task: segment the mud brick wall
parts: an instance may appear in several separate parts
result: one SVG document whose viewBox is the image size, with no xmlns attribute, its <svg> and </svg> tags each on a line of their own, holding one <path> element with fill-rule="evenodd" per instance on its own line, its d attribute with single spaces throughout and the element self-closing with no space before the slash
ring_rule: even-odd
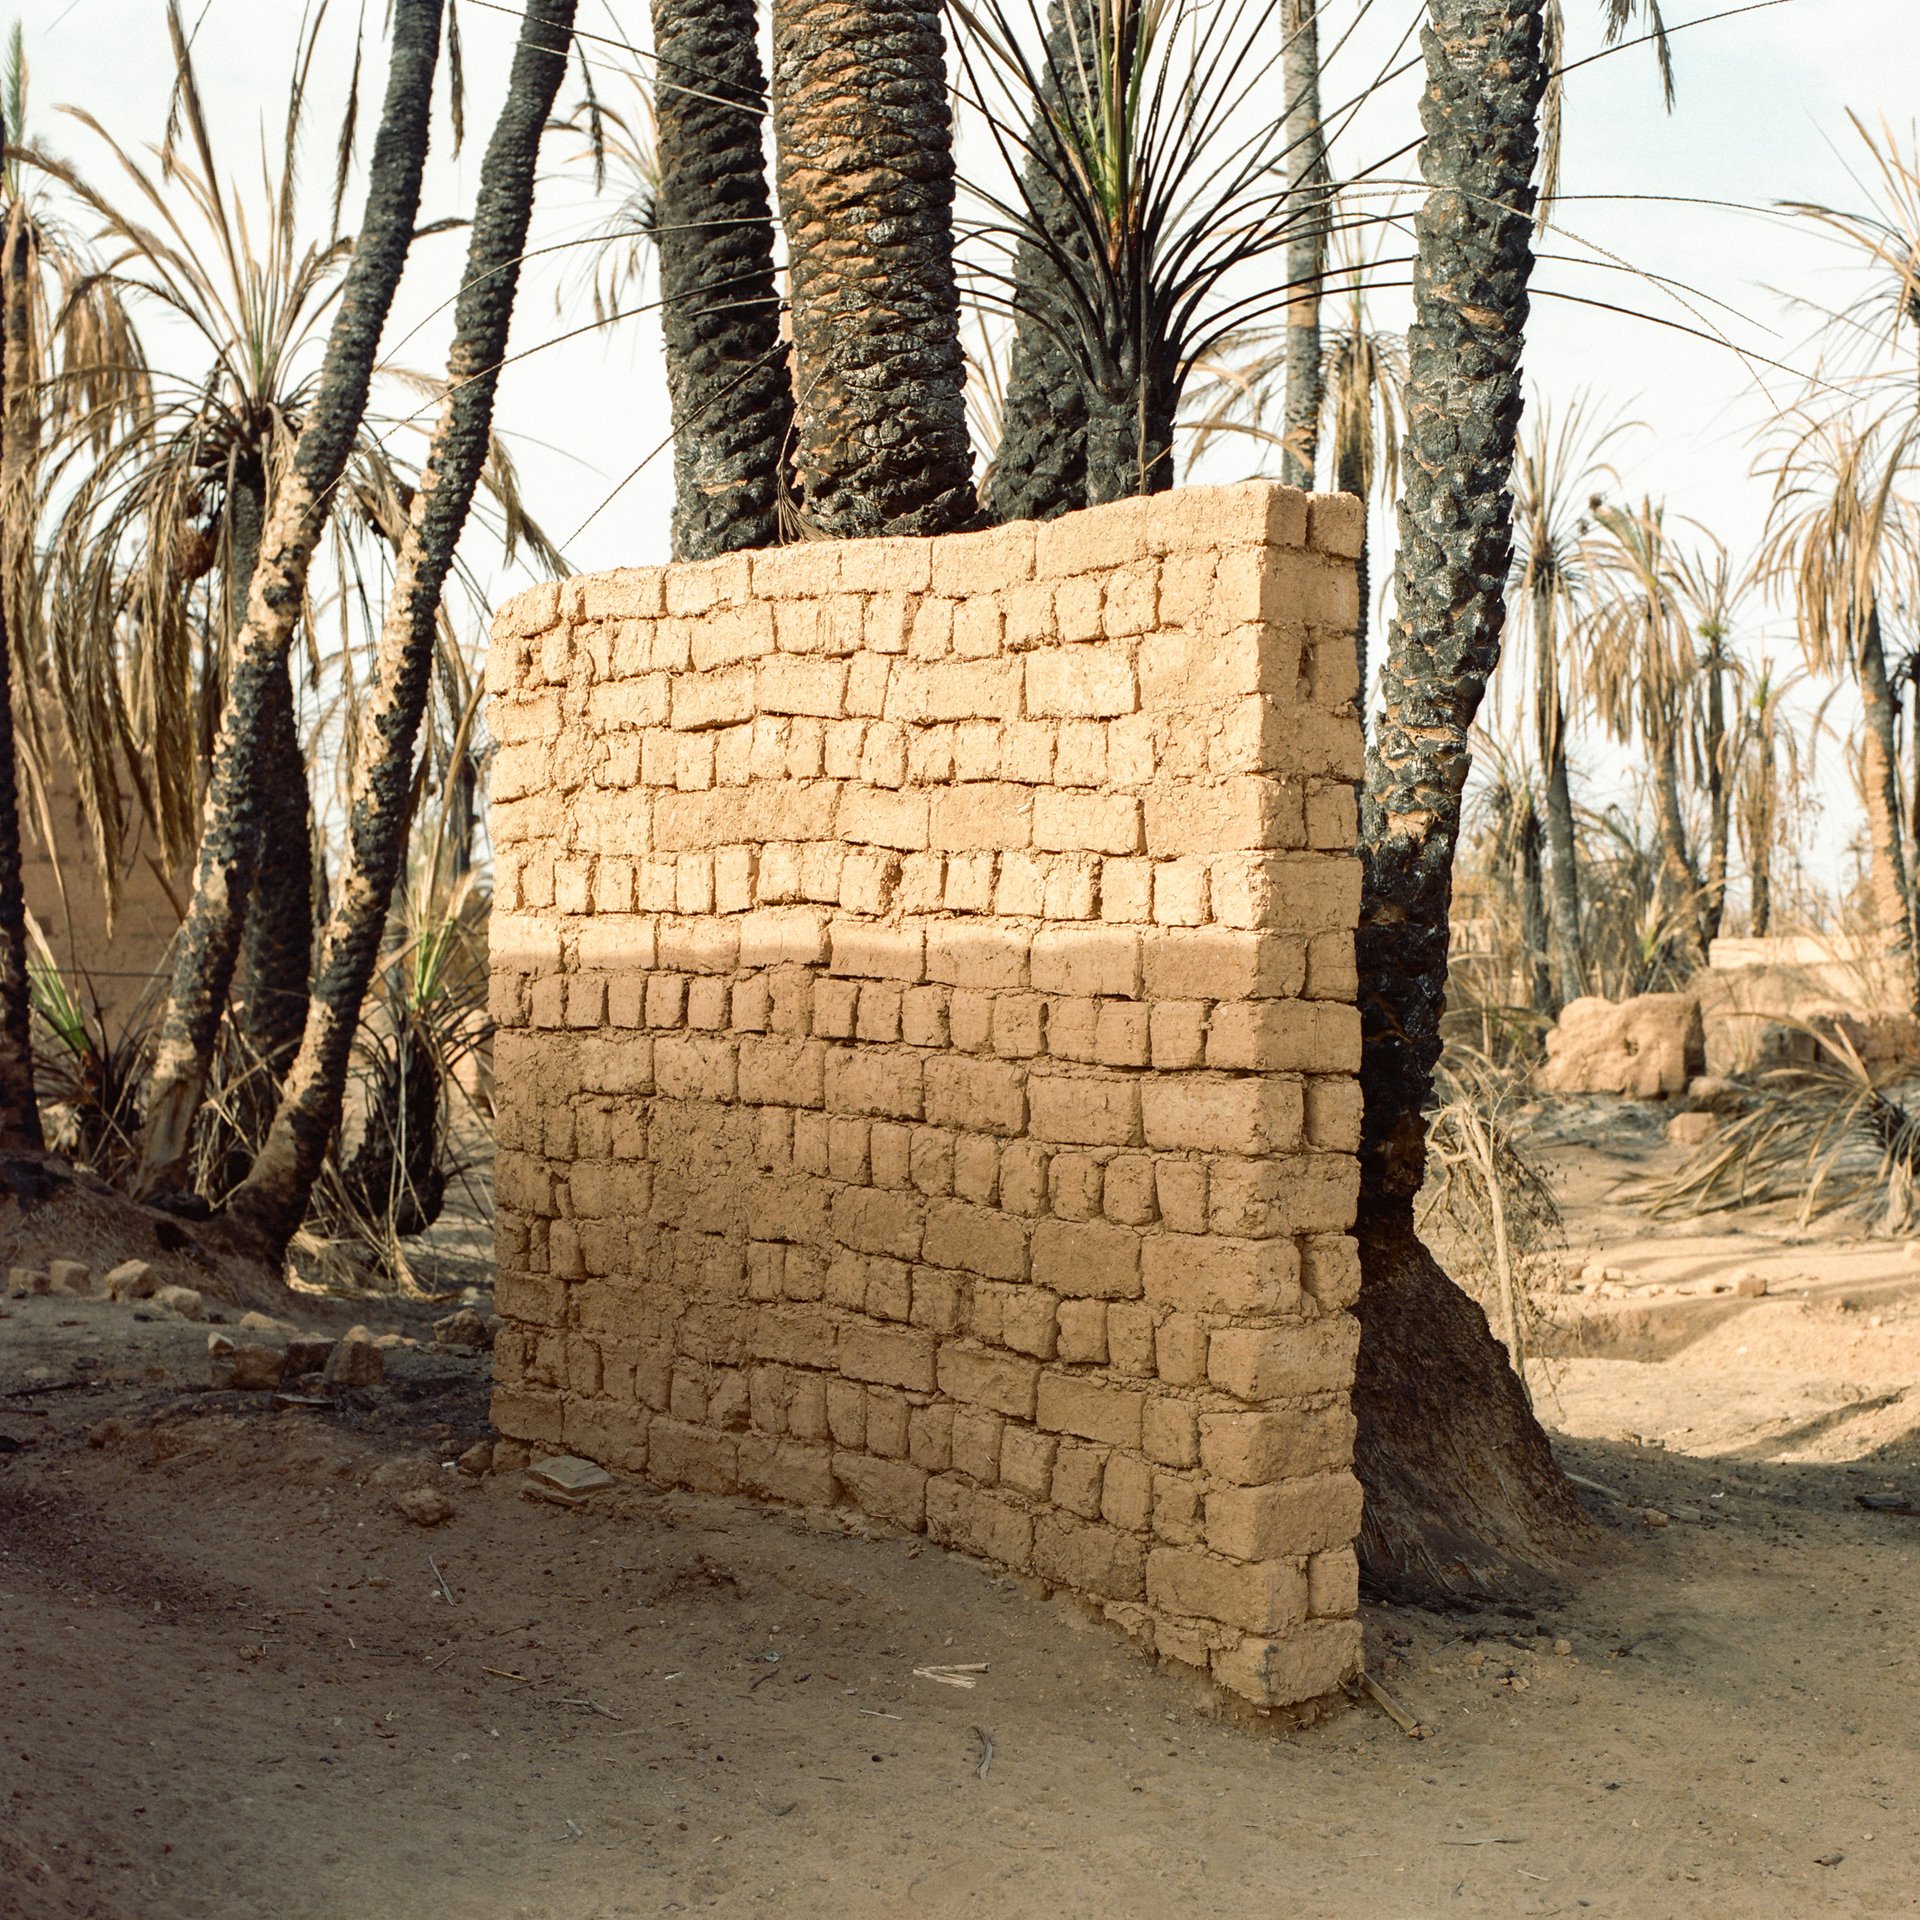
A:
<svg viewBox="0 0 1920 1920">
<path fill-rule="evenodd" d="M 1142 1642 L 1264 1705 L 1323 1695 L 1355 1670 L 1357 1486 L 1351 1472 L 1357 1089 L 1355 790 L 1353 503 L 1265 485 L 1187 491 L 973 535 L 802 546 L 535 588 L 501 610 L 490 660 L 499 1271 L 494 1419 L 502 1433 L 673 1484 L 815 1506 L 843 1503 L 1076 1593 Z"/>
</svg>

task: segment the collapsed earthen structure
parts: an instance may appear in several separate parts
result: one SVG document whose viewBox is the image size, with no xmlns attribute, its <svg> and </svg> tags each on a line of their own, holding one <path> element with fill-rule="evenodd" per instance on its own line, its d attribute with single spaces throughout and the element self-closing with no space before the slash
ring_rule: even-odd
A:
<svg viewBox="0 0 1920 1920">
<path fill-rule="evenodd" d="M 499 1153 L 496 1424 L 503 1434 L 672 1484 L 865 1513 L 1071 1591 L 1142 1641 L 1265 1706 L 1325 1695 L 1355 1672 L 1358 1488 L 1351 1471 L 1359 1025 L 1354 1004 L 1357 504 L 1264 485 L 1186 491 L 972 535 L 814 544 L 537 587 L 500 611 L 489 672 L 497 890 L 492 939 Z"/>
</svg>

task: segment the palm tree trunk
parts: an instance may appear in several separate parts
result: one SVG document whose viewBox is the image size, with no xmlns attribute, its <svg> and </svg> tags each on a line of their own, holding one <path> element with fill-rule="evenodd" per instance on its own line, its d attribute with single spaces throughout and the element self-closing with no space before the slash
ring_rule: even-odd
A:
<svg viewBox="0 0 1920 1920">
<path fill-rule="evenodd" d="M 261 792 L 261 844 L 257 882 L 248 903 L 238 965 L 239 1001 L 237 1024 L 251 1056 L 264 1068 L 252 1100 L 259 1128 L 269 1119 L 274 1098 L 304 1024 L 313 933 L 311 828 L 307 770 L 296 724 L 289 651 L 266 681 L 262 745 L 266 777 Z M 249 591 L 265 525 L 265 469 L 255 460 L 236 473 L 229 492 L 230 551 L 227 582 L 229 614 L 234 634 L 243 630 Z M 249 1127 L 246 1137 L 257 1144 L 258 1127 Z"/>
<path fill-rule="evenodd" d="M 762 138 L 766 84 L 758 49 L 755 0 L 654 0 L 656 142 L 660 169 L 656 233 L 675 465 L 673 557 L 688 560 L 772 544 L 778 539 L 778 508 L 793 403 L 773 267 L 773 230 Z"/>
<path fill-rule="evenodd" d="M 31 1041 L 31 1011 L 13 691 L 15 517 L 10 500 L 0 518 L 6 551 L 0 554 L 0 1150 L 40 1150 L 44 1143 L 37 1101 Z M 17 343 L 9 325 L 0 366 L 0 437 L 20 419 L 20 410 L 9 406 L 15 386 L 27 373 L 24 338 Z M 0 472 L 11 472 L 17 450 L 0 446 Z M 0 144 L 4 141 L 5 126 L 0 120 Z"/>
<path fill-rule="evenodd" d="M 1539 813 L 1528 795 L 1520 832 L 1523 932 L 1526 946 L 1530 1004 L 1534 1013 L 1550 1020 L 1556 1014 L 1549 953 L 1549 939 L 1543 859 L 1543 831 Z"/>
<path fill-rule="evenodd" d="M 1688 845 L 1680 792 L 1678 740 L 1673 725 L 1648 730 L 1646 744 L 1652 756 L 1656 830 L 1661 858 L 1659 893 L 1664 918 L 1685 929 L 1686 944 L 1693 945 L 1699 932 L 1696 906 L 1700 885 Z"/>
<path fill-rule="evenodd" d="M 263 745 L 273 677 L 282 667 L 302 610 L 308 569 L 365 410 L 376 353 L 414 232 L 430 127 L 432 82 L 439 49 L 442 0 L 395 0 L 393 42 L 383 114 L 372 158 L 367 206 L 336 312 L 321 376 L 288 473 L 280 485 L 252 579 L 245 627 L 237 639 L 203 812 L 194 890 L 176 942 L 173 982 L 160 1027 L 145 1105 L 139 1180 L 145 1194 L 175 1189 L 184 1183 L 191 1137 L 227 997 L 260 855 Z"/>
<path fill-rule="evenodd" d="M 798 475 L 805 513 L 818 531 L 831 537 L 946 533 L 975 521 L 953 254 L 954 163 L 939 8 L 923 0 L 773 0 L 774 117 L 779 195 L 789 251 Z"/>
<path fill-rule="evenodd" d="M 1864 721 L 1861 738 L 1862 784 L 1871 850 L 1869 887 L 1877 929 L 1908 1005 L 1920 1012 L 1920 968 L 1915 965 L 1920 942 L 1916 940 L 1913 890 L 1902 843 L 1896 708 L 1887 670 L 1880 617 L 1876 605 L 1870 612 L 1857 648 L 1857 671 Z"/>
<path fill-rule="evenodd" d="M 1016 323 L 1002 407 L 1001 437 L 983 488 L 986 515 L 996 523 L 1051 519 L 1087 504 L 1087 401 L 1083 361 L 1072 349 L 1071 299 L 1051 248 L 1084 259 L 1088 245 L 1083 222 L 1076 219 L 1061 176 L 1066 157 L 1055 128 L 1059 117 L 1095 89 L 1095 20 L 1089 0 L 1078 0 L 1070 17 L 1066 0 L 1052 0 L 1038 101 L 1030 123 L 1020 192 L 1030 221 L 1049 237 L 1050 248 L 1024 236 L 1016 247 L 1012 278 Z"/>
<path fill-rule="evenodd" d="M 1166 356 L 1150 353 L 1150 364 L 1143 373 L 1136 353 L 1125 347 L 1117 356 L 1117 376 L 1109 392 L 1089 382 L 1086 394 L 1086 492 L 1089 505 L 1168 490 L 1174 481 L 1174 401 L 1160 376 Z"/>
<path fill-rule="evenodd" d="M 1731 826 L 1731 793 L 1724 763 L 1726 732 L 1724 697 L 1724 667 L 1717 657 L 1708 661 L 1708 703 L 1705 740 L 1709 810 L 1709 847 L 1707 875 L 1701 901 L 1702 956 L 1709 956 L 1712 941 L 1718 937 L 1725 910 Z"/>
<path fill-rule="evenodd" d="M 1588 993 L 1581 923 L 1577 850 L 1566 741 L 1565 712 L 1560 690 L 1557 651 L 1557 627 L 1551 593 L 1536 597 L 1533 624 L 1536 648 L 1535 699 L 1537 749 L 1544 774 L 1550 910 L 1560 971 L 1560 998 L 1562 1002 Z"/>
<path fill-rule="evenodd" d="M 1750 852 L 1749 863 L 1752 932 L 1755 938 L 1765 938 L 1769 935 L 1771 920 L 1771 847 L 1768 841 Z M 1769 752 L 1768 776 L 1771 777 L 1771 756 Z"/>
<path fill-rule="evenodd" d="M 266 1142 L 251 1172 L 229 1201 L 229 1216 L 270 1254 L 281 1253 L 297 1229 L 339 1117 L 354 1033 L 375 965 L 406 841 L 415 747 L 429 689 L 440 595 L 488 452 L 499 367 L 505 352 L 533 199 L 540 138 L 566 66 L 576 0 L 527 0 L 504 104 L 485 157 L 442 404 L 397 563 L 351 785 L 344 859 L 324 934 L 304 1036 Z"/>
<path fill-rule="evenodd" d="M 1291 232 L 1288 247 L 1287 369 L 1282 477 L 1287 484 L 1308 490 L 1313 488 L 1324 390 L 1321 350 L 1321 287 L 1326 265 L 1329 192 L 1329 176 L 1321 111 L 1317 0 L 1287 0 L 1281 16 L 1285 38 L 1283 61 Z"/>
<path fill-rule="evenodd" d="M 1527 309 L 1543 0 L 1429 0 L 1421 165 L 1430 189 L 1416 221 L 1415 318 L 1409 340 L 1408 429 L 1393 620 L 1362 799 L 1363 900 L 1358 955 L 1363 1028 L 1359 1323 L 1356 1467 L 1367 1495 L 1360 1546 L 1369 1581 L 1383 1590 L 1452 1592 L 1521 1578 L 1556 1563 L 1579 1531 L 1582 1513 L 1481 1310 L 1446 1277 L 1416 1235 L 1412 1208 L 1427 1162 L 1424 1113 L 1441 1044 L 1453 864 L 1469 762 L 1468 733 L 1499 652 L 1511 542 L 1509 482 L 1521 404 L 1520 361 Z"/>
<path fill-rule="evenodd" d="M 1359 498 L 1363 511 L 1360 546 L 1355 565 L 1358 607 L 1354 639 L 1356 663 L 1356 706 L 1364 730 L 1368 713 L 1369 627 L 1371 589 L 1369 494 L 1361 451 L 1357 446 L 1342 446 L 1336 463 L 1335 489 Z"/>
</svg>

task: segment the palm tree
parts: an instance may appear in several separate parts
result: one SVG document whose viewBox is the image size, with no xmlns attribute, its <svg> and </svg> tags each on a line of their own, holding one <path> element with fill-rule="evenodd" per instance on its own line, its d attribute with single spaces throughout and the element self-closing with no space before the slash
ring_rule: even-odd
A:
<svg viewBox="0 0 1920 1920">
<path fill-rule="evenodd" d="M 1315 448 L 1328 447 L 1332 488 L 1359 497 L 1370 509 L 1375 499 L 1391 499 L 1397 491 L 1406 370 L 1405 338 L 1375 325 L 1367 297 L 1368 279 L 1377 259 L 1349 224 L 1338 228 L 1335 247 L 1344 257 L 1335 272 L 1340 318 L 1330 329 L 1322 325 L 1321 419 L 1315 434 Z M 1284 453 L 1294 438 L 1285 416 L 1286 394 L 1292 391 L 1293 328 L 1252 328 L 1223 340 L 1192 370 L 1181 423 L 1191 429 L 1188 459 L 1198 460 L 1214 440 L 1227 435 L 1246 435 Z M 1357 563 L 1356 682 L 1363 725 L 1368 703 L 1371 547 L 1369 523 L 1364 520 Z M 1280 428 L 1268 424 L 1278 411 Z M 1309 473 L 1300 484 L 1316 484 Z"/>
<path fill-rule="evenodd" d="M 1722 925 L 1728 881 L 1736 730 L 1728 711 L 1729 692 L 1737 700 L 1748 669 L 1731 647 L 1747 576 L 1735 577 L 1725 546 L 1709 535 L 1704 552 L 1681 556 L 1676 569 L 1676 593 L 1698 645 L 1693 660 L 1689 725 L 1696 782 L 1706 792 L 1708 813 L 1708 856 L 1700 909 L 1702 952 L 1707 954 Z"/>
<path fill-rule="evenodd" d="M 763 148 L 766 84 L 758 50 L 755 0 L 653 0 L 657 188 L 651 211 L 651 232 L 657 244 L 675 467 L 673 556 L 688 560 L 775 542 L 793 405 L 773 262 L 773 231 Z"/>
<path fill-rule="evenodd" d="M 1567 748 L 1569 694 L 1575 678 L 1563 657 L 1581 632 L 1590 583 L 1584 557 L 1586 503 L 1597 485 L 1614 475 L 1599 457 L 1608 441 L 1623 428 L 1617 423 L 1594 433 L 1582 395 L 1558 418 L 1549 401 L 1536 401 L 1534 420 L 1515 457 L 1515 559 L 1509 594 L 1510 617 L 1532 644 L 1530 653 L 1510 655 L 1530 666 L 1534 743 L 1543 777 L 1551 916 L 1562 1003 L 1589 991 L 1582 925 L 1576 827 Z"/>
<path fill-rule="evenodd" d="M 1325 341 L 1322 389 L 1332 450 L 1332 477 L 1335 490 L 1357 496 L 1366 508 L 1356 565 L 1358 601 L 1355 641 L 1358 698 L 1363 724 L 1368 710 L 1369 635 L 1371 588 L 1370 508 L 1376 495 L 1390 499 L 1397 491 L 1400 469 L 1400 439 L 1407 374 L 1405 339 L 1374 327 L 1367 307 L 1362 266 L 1356 261 L 1344 276 L 1342 321 Z"/>
<path fill-rule="evenodd" d="M 34 534 L 41 497 L 45 447 L 70 434 L 98 448 L 125 407 L 138 406 L 142 393 L 137 342 L 121 301 L 35 193 L 24 159 L 29 78 L 21 27 L 15 22 L 0 83 L 0 1149 L 39 1148 L 43 1143 L 34 1076 L 27 920 L 22 871 L 22 774 L 45 756 L 39 733 L 44 685 L 40 582 Z"/>
<path fill-rule="evenodd" d="M 379 341 L 414 233 L 430 125 L 431 90 L 440 41 L 441 0 L 396 0 L 387 92 L 371 164 L 368 202 L 335 313 L 322 372 L 284 476 L 276 484 L 251 581 L 245 622 L 233 644 L 226 696 L 201 822 L 195 885 L 177 942 L 173 980 L 157 1038 L 142 1135 L 140 1183 L 148 1193 L 179 1189 L 241 938 L 244 916 L 260 860 L 263 832 L 261 800 L 274 689 L 304 608 L 308 572 L 364 414 Z"/>
<path fill-rule="evenodd" d="M 979 297 L 1015 307 L 1017 362 L 1040 335 L 1057 342 L 1078 385 L 1032 381 L 1010 389 L 1005 440 L 1017 470 L 1028 439 L 1044 446 L 1079 431 L 1065 414 L 1085 412 L 1086 499 L 1092 503 L 1157 491 L 1174 483 L 1174 428 L 1189 377 L 1216 357 L 1222 345 L 1290 307 L 1290 292 L 1240 272 L 1286 249 L 1307 228 L 1327 229 L 1326 199 L 1312 205 L 1281 180 L 1289 151 L 1286 119 L 1248 124 L 1241 108 L 1284 60 L 1293 35 L 1268 33 L 1269 13 L 1242 5 L 1211 9 L 1196 0 L 1094 0 L 1056 12 L 1038 63 L 1026 51 L 1039 16 L 1023 21 L 1018 0 L 958 0 L 962 97 L 985 123 L 1015 183 L 1010 200 L 977 186 L 979 237 L 1012 257 L 1012 271 L 988 273 Z M 1062 19 L 1071 53 L 1059 54 Z"/>
<path fill-rule="evenodd" d="M 1732 755 L 1734 804 L 1749 880 L 1751 933 L 1764 939 L 1771 930 L 1773 906 L 1772 864 L 1782 822 L 1803 781 L 1798 737 L 1788 720 L 1784 704 L 1805 676 L 1798 672 L 1779 673 L 1770 659 L 1762 659 L 1749 677 Z"/>
<path fill-rule="evenodd" d="M 1321 74 L 1317 0 L 1285 0 L 1280 17 L 1286 40 L 1283 79 L 1290 184 L 1297 218 L 1287 250 L 1286 269 L 1288 281 L 1286 431 L 1282 476 L 1288 485 L 1312 489 L 1326 386 L 1321 334 L 1321 295 L 1326 270 L 1331 197 L 1326 138 L 1321 116 Z"/>
<path fill-rule="evenodd" d="M 1582 1524 L 1579 1507 L 1483 1314 L 1446 1276 L 1418 1239 L 1412 1210 L 1425 1173 L 1426 1123 L 1447 981 L 1451 878 L 1469 762 L 1468 732 L 1499 654 L 1511 544 L 1510 477 L 1521 407 L 1520 359 L 1527 312 L 1537 115 L 1546 78 L 1541 54 L 1542 0 L 1433 0 L 1422 36 L 1426 68 L 1420 165 L 1430 188 L 1418 215 L 1396 599 L 1361 802 L 1362 908 L 1357 948 L 1363 1033 L 1359 1320 L 1356 1467 L 1366 1491 L 1362 1560 L 1375 1585 L 1428 1591 L 1489 1583 L 1555 1562 Z"/>
<path fill-rule="evenodd" d="M 1805 657 L 1816 671 L 1848 673 L 1864 709 L 1857 766 L 1870 842 L 1869 887 L 1873 920 L 1912 1006 L 1920 1010 L 1920 886 L 1903 832 L 1896 667 L 1889 660 L 1885 625 L 1894 607 L 1914 602 L 1920 535 L 1913 497 L 1920 456 L 1920 405 L 1914 377 L 1920 361 L 1920 145 L 1903 148 L 1887 124 L 1876 134 L 1856 117 L 1853 122 L 1871 161 L 1865 206 L 1796 205 L 1793 210 L 1840 243 L 1861 284 L 1856 297 L 1837 310 L 1819 313 L 1836 365 L 1818 369 L 1802 409 L 1790 418 L 1779 462 L 1765 564 L 1793 590 Z"/>
<path fill-rule="evenodd" d="M 859 0 L 776 0 L 773 9 L 773 113 L 779 198 L 788 247 L 795 415 L 795 461 L 804 517 L 814 531 L 832 537 L 947 532 L 971 523 L 976 517 L 953 259 L 954 162 L 939 7 L 925 0 L 878 9 Z"/>
<path fill-rule="evenodd" d="M 1695 660 L 1677 582 L 1677 561 L 1666 529 L 1664 508 L 1645 498 L 1637 509 L 1595 501 L 1590 509 L 1597 532 L 1587 549 L 1596 584 L 1585 665 L 1586 692 L 1604 724 L 1623 742 L 1637 736 L 1644 748 L 1661 856 L 1659 907 L 1678 924 L 1689 925 L 1697 942 L 1701 883 L 1689 841 L 1681 786 L 1682 754 Z"/>
<path fill-rule="evenodd" d="M 1087 402 L 1072 339 L 1038 317 L 1049 300 L 1057 301 L 1053 252 L 1061 248 L 1084 254 L 1085 246 L 1066 187 L 1051 164 L 1046 131 L 1054 116 L 1076 113 L 1098 87 L 1093 65 L 1096 35 L 1092 0 L 1051 0 L 1038 98 L 1028 128 L 1020 192 L 1032 218 L 1047 233 L 1049 245 L 1023 234 L 1015 247 L 1011 292 L 1016 318 L 999 416 L 1001 429 L 981 490 L 987 518 L 999 523 L 1025 519 L 1046 520 L 1087 504 Z"/>
<path fill-rule="evenodd" d="M 40 1149 L 44 1144 L 36 1093 L 32 1049 L 27 916 L 23 883 L 21 827 L 13 705 L 11 593 L 0 589 L 0 1150 Z M 10 338 L 0 360 L 0 456 L 7 454 L 15 415 L 8 405 L 15 361 L 25 361 Z M 0 149 L 5 145 L 6 126 L 0 123 Z"/>
<path fill-rule="evenodd" d="M 493 408 L 531 212 L 540 139 L 566 66 L 576 0 L 528 0 L 502 110 L 486 155 L 466 267 L 456 305 L 447 387 L 397 563 L 352 785 L 344 863 L 325 930 L 301 1046 L 256 1164 L 228 1201 L 229 1215 L 272 1256 L 282 1254 L 300 1224 L 340 1115 L 351 1049 L 379 950 L 407 838 L 416 743 L 429 689 L 441 593 L 488 454 Z"/>
<path fill-rule="evenodd" d="M 1920 1009 L 1920 906 L 1906 854 L 1900 781 L 1899 718 L 1881 609 L 1912 601 L 1920 562 L 1920 521 L 1911 498 L 1920 466 L 1920 412 L 1890 408 L 1862 424 L 1845 413 L 1804 423 L 1779 460 L 1772 522 L 1761 565 L 1792 590 L 1802 648 L 1813 671 L 1849 675 L 1859 691 L 1864 723 L 1859 737 L 1858 776 L 1870 837 L 1869 889 L 1876 928 L 1911 1005 Z"/>
</svg>

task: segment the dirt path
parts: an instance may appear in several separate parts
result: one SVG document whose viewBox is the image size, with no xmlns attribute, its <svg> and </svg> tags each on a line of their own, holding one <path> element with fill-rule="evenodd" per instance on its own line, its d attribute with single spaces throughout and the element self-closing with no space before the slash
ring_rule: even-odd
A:
<svg viewBox="0 0 1920 1920">
<path fill-rule="evenodd" d="M 1227 1723 L 1198 1692 L 1014 1581 L 909 1540 L 862 1537 L 771 1512 L 622 1486 L 574 1512 L 526 1500 L 512 1475 L 474 1481 L 440 1463 L 481 1429 L 478 1367 L 438 1361 L 360 1407 L 317 1413 L 191 1390 L 205 1331 L 88 1303 L 21 1300 L 0 1328 L 0 1476 L 0 1913 L 51 1915 L 596 1920 L 667 1913 L 979 1917 L 1290 1913 L 1304 1920 L 1409 1920 L 1430 1915 L 1872 1916 L 1915 1912 L 1914 1590 L 1920 1521 L 1854 1506 L 1859 1473 L 1920 1488 L 1920 1461 L 1902 1439 L 1864 1465 L 1708 1460 L 1597 1436 L 1566 1443 L 1568 1464 L 1615 1489 L 1601 1562 L 1562 1605 L 1537 1616 L 1370 1610 L 1371 1668 L 1434 1732 L 1412 1741 L 1372 1707 L 1285 1734 Z M 446 1487 L 458 1512 L 432 1531 L 403 1521 L 392 1499 L 421 1483 Z M 914 1677 L 916 1665 L 988 1661 L 971 1692 Z M 1651 1528 L 1642 1507 L 1701 1515 Z"/>
</svg>

